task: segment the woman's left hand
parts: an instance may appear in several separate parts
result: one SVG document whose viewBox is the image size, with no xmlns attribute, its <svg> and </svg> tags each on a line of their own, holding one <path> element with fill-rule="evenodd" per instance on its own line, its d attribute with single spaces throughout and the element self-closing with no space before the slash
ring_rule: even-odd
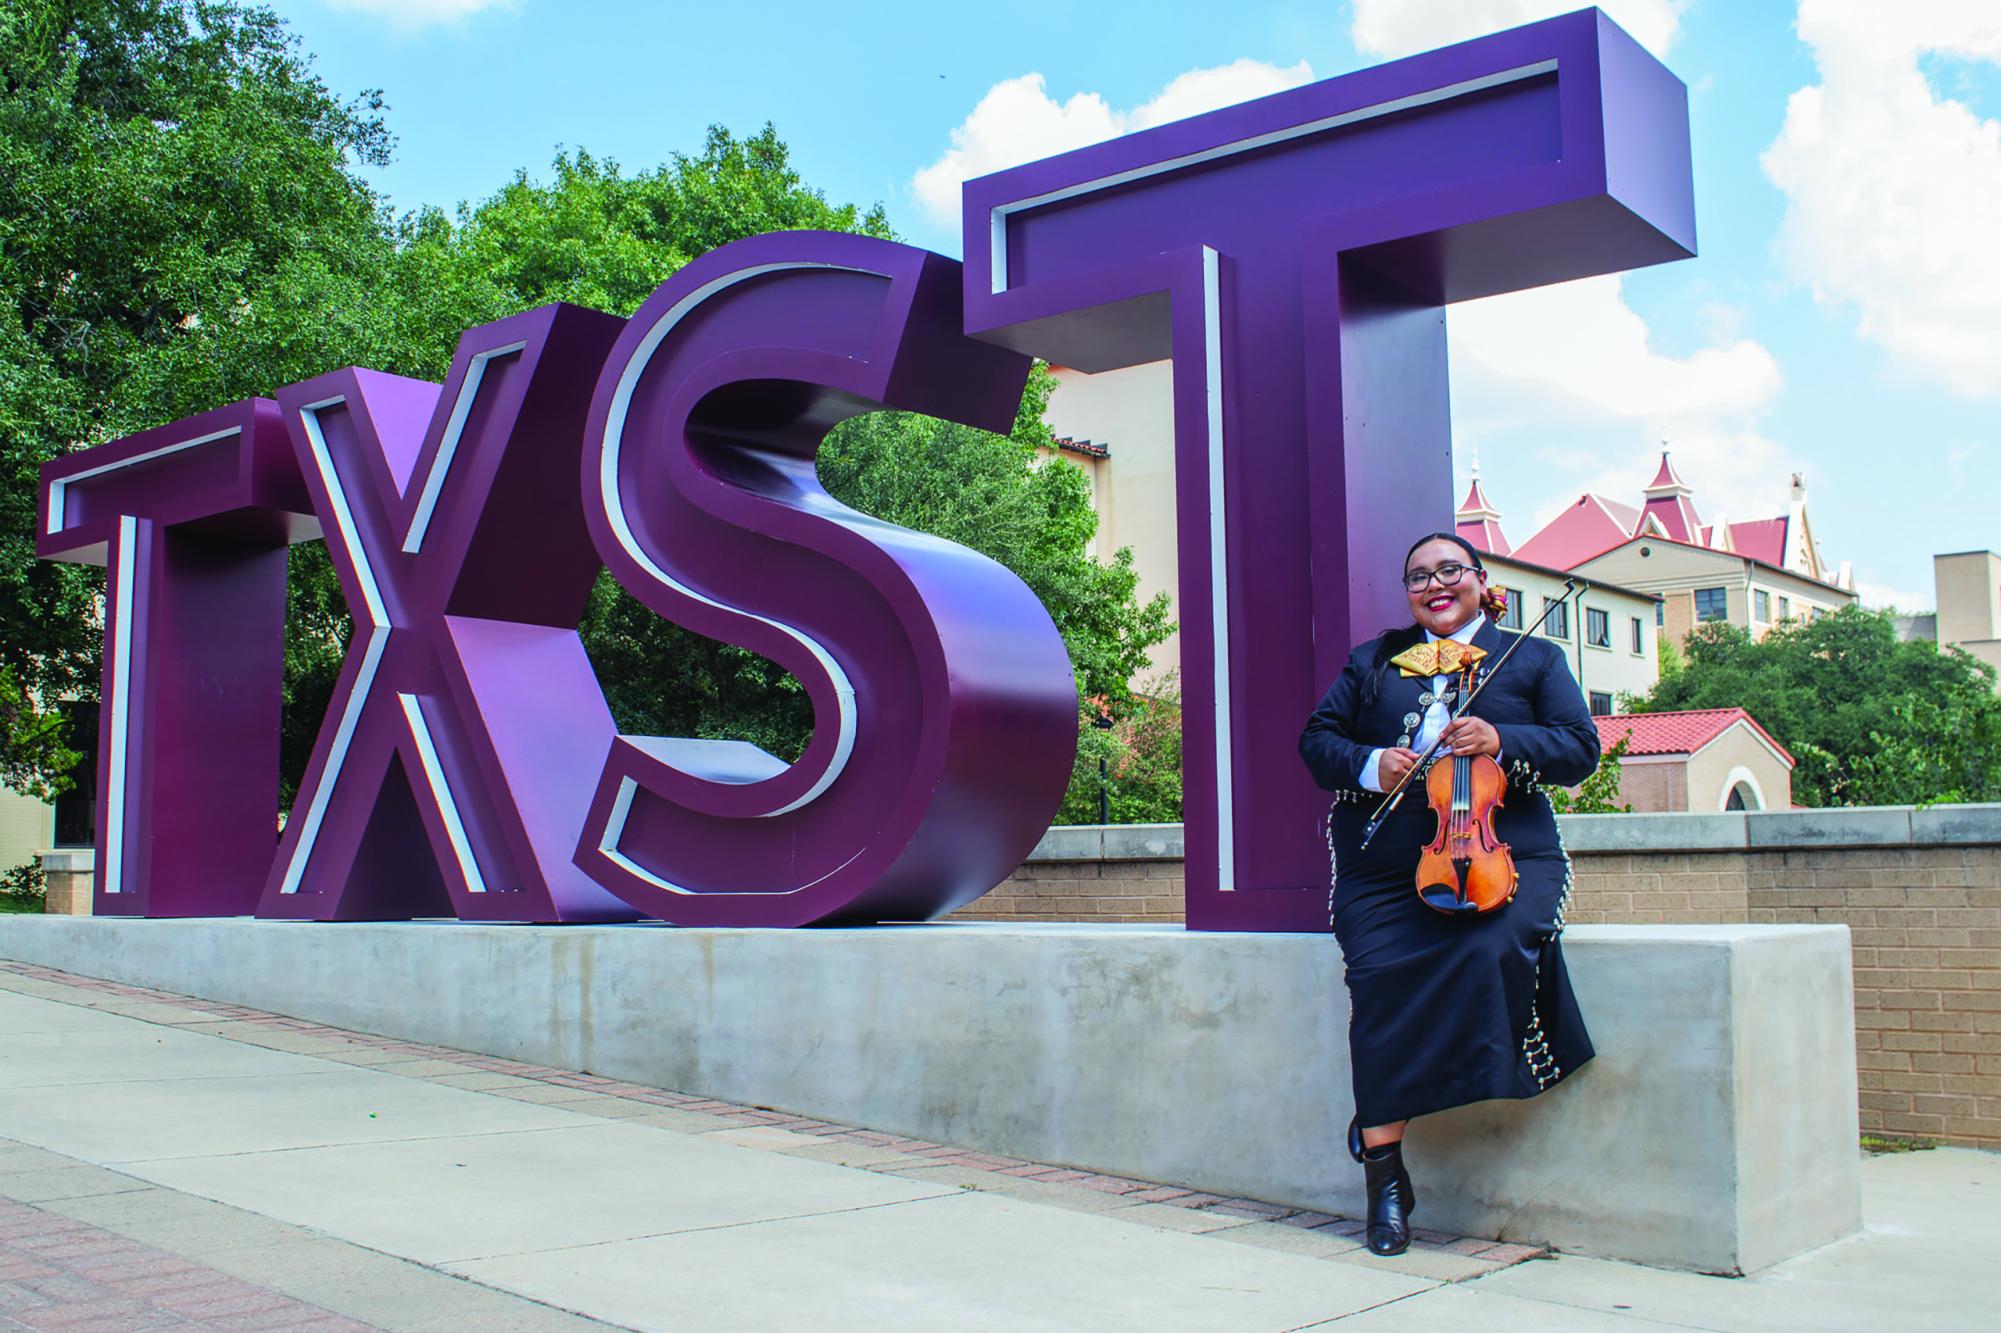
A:
<svg viewBox="0 0 2001 1333">
<path fill-rule="evenodd" d="M 1500 737 L 1491 723 L 1477 717 L 1461 717 L 1448 724 L 1443 733 L 1442 742 L 1454 755 L 1477 755 L 1498 756 L 1500 749 Z"/>
</svg>

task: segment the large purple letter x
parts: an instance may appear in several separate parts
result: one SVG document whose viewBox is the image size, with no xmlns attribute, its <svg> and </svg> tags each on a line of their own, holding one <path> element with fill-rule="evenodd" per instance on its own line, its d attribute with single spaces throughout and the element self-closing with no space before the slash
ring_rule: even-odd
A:
<svg viewBox="0 0 2001 1333">
<path fill-rule="evenodd" d="M 259 915 L 327 919 L 437 915 L 506 920 L 627 920 L 636 914 L 575 867 L 570 856 L 595 769 L 612 737 L 612 720 L 596 690 L 563 689 L 563 680 L 591 679 L 575 630 L 597 570 L 575 484 L 579 434 L 595 371 L 624 322 L 576 307 L 550 306 L 466 332 L 445 386 L 352 368 L 284 389 L 278 397 L 355 624 L 348 655 L 259 905 Z"/>
</svg>

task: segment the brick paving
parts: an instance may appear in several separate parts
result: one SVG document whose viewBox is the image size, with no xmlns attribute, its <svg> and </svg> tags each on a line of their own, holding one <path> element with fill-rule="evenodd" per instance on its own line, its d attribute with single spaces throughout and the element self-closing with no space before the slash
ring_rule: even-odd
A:
<svg viewBox="0 0 2001 1333">
<path fill-rule="evenodd" d="M 285 1330 L 289 1333 L 367 1333 L 369 1327 L 186 1259 L 30 1205 L 0 1198 L 0 1330 L 61 1330 L 65 1333 L 136 1333 L 140 1330 Z"/>
<path fill-rule="evenodd" d="M 127 1016 L 256 1045 L 258 1033 L 314 1038 L 331 1049 L 311 1052 L 336 1060 L 367 1055 L 366 1067 L 394 1075 L 401 1064 L 423 1068 L 400 1076 L 429 1081 L 472 1074 L 492 1074 L 576 1092 L 581 1100 L 551 1103 L 591 1114 L 599 1097 L 700 1116 L 721 1122 L 895 1153 L 895 1161 L 856 1167 L 883 1172 L 945 1166 L 1002 1179 L 1123 1197 L 1130 1202 L 1205 1212 L 1239 1226 L 1273 1222 L 1334 1237 L 1360 1238 L 1362 1222 L 1263 1201 L 1187 1190 L 1162 1183 L 998 1156 L 960 1147 L 573 1071 L 352 1031 L 239 1006 L 77 975 L 30 964 L 0 961 L 0 972 L 76 990 L 78 1003 L 91 1004 L 85 993 L 107 997 L 100 1002 L 170 1006 L 176 1015 L 133 1013 Z M 1470 1277 L 1550 1253 L 1544 1246 L 1493 1242 L 1416 1229 L 1410 1253 L 1469 1262 L 1446 1280 Z M 522 1090 L 511 1085 L 489 1092 L 502 1097 Z"/>
</svg>

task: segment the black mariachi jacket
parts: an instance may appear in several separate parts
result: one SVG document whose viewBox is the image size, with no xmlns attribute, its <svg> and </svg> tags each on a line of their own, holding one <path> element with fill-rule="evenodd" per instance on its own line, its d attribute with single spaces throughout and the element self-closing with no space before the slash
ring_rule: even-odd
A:
<svg viewBox="0 0 2001 1333">
<path fill-rule="evenodd" d="M 1533 796 L 1541 785 L 1576 786 L 1594 771 L 1602 755 L 1598 730 L 1560 648 L 1545 639 L 1529 637 L 1482 691 L 1469 713 L 1493 724 L 1501 743 L 1500 763 L 1509 780 L 1508 799 L 1497 818 L 1496 832 L 1521 854 L 1556 849 L 1555 826 L 1546 801 Z M 1362 688 L 1374 668 L 1381 638 L 1360 644 L 1307 723 L 1299 743 L 1301 757 L 1319 785 L 1337 794 L 1333 830 L 1338 842 L 1359 841 L 1360 826 L 1381 797 L 1360 787 L 1360 774 L 1372 750 L 1412 742 L 1431 697 L 1431 677 L 1406 677 L 1386 660 L 1409 643 L 1423 641 L 1406 630 L 1388 634 L 1396 640 L 1380 669 L 1378 696 L 1365 708 Z M 1433 824 L 1419 790 L 1407 796 L 1377 844 L 1412 845 L 1429 839 Z M 1471 642 L 1489 655 L 1479 668 L 1485 672 L 1520 635 L 1500 630 L 1485 619 Z"/>
</svg>

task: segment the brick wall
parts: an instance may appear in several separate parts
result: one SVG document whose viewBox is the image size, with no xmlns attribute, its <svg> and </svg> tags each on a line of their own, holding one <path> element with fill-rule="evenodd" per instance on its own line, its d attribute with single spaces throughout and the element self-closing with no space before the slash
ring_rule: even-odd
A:
<svg viewBox="0 0 2001 1333">
<path fill-rule="evenodd" d="M 1664 762 L 1650 757 L 1640 762 L 1629 759 L 1621 764 L 1618 803 L 1629 806 L 1636 811 L 1655 812 L 1684 811 L 1689 808 L 1688 783 L 1688 765 L 1685 757 L 1677 757 Z"/>
<path fill-rule="evenodd" d="M 1173 860 L 1030 861 L 1022 866 L 1008 880 L 951 918 L 955 920 L 1005 921 L 1068 921 L 1178 923 L 1184 919 L 1183 862 Z"/>
<path fill-rule="evenodd" d="M 1954 807 L 1922 812 L 1898 809 L 1571 817 L 1562 821 L 1574 862 L 1575 890 L 1568 918 L 1574 924 L 1829 923 L 1849 926 L 1853 945 L 1861 1125 L 1866 1132 L 2001 1149 L 2001 807 Z M 1182 919 L 1182 864 L 1178 836 L 1155 836 L 1146 857 L 1093 857 L 1086 830 L 1058 830 L 1010 880 L 958 915 L 959 919 L 1176 922 Z"/>
<path fill-rule="evenodd" d="M 1864 1129 L 2001 1149 L 2001 846 L 1884 848 L 1789 852 L 1759 857 L 1751 869 L 1750 918 L 1754 922 L 1842 922 L 1853 931 L 1860 1100 Z"/>
</svg>

